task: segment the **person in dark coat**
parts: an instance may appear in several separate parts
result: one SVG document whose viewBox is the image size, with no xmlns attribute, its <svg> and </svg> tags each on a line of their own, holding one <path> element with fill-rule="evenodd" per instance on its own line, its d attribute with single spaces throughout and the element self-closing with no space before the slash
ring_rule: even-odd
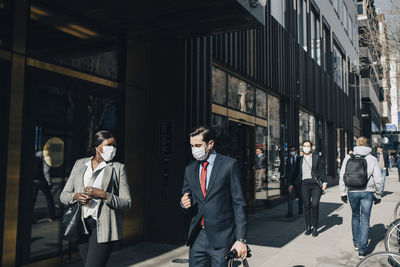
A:
<svg viewBox="0 0 400 267">
<path fill-rule="evenodd" d="M 285 186 L 288 191 L 288 212 L 286 217 L 293 217 L 293 200 L 298 197 L 298 213 L 301 214 L 303 213 L 303 203 L 300 191 L 300 187 L 299 183 L 294 184 L 292 181 L 296 181 L 296 178 L 299 174 L 299 166 L 300 158 L 297 153 L 297 150 L 295 146 L 291 146 L 289 149 L 289 155 L 286 161 Z"/>
</svg>

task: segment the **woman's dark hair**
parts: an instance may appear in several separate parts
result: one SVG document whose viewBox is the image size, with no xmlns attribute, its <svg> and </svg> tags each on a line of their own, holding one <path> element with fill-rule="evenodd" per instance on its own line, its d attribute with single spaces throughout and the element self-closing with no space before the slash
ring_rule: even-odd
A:
<svg viewBox="0 0 400 267">
<path fill-rule="evenodd" d="M 92 140 L 92 144 L 89 153 L 91 156 L 95 156 L 96 154 L 96 147 L 97 147 L 103 143 L 104 141 L 114 137 L 112 133 L 108 131 L 104 131 L 104 130 L 102 131 L 98 131 L 94 136 Z"/>
<path fill-rule="evenodd" d="M 303 144 L 303 147 L 305 143 L 310 143 L 310 146 L 313 147 L 313 143 L 309 140 L 304 140 L 302 144 Z"/>
</svg>

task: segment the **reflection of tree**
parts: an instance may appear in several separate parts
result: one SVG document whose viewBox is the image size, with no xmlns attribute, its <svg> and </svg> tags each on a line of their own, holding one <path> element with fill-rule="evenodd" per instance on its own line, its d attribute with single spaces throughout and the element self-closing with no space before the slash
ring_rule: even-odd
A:
<svg viewBox="0 0 400 267">
<path fill-rule="evenodd" d="M 108 108 L 112 106 L 114 101 L 110 99 L 106 99 L 93 96 L 89 96 L 88 111 L 89 115 L 88 132 L 88 147 L 89 149 L 92 144 L 93 138 L 95 131 L 99 130 L 99 128 L 102 124 L 104 119 L 104 116 Z"/>
</svg>

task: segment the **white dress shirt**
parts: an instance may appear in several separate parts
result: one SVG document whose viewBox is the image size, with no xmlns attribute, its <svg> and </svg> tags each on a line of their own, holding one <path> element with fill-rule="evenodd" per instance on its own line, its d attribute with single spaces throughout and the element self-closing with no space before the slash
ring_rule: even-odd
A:
<svg viewBox="0 0 400 267">
<path fill-rule="evenodd" d="M 104 169 L 107 165 L 104 161 L 99 164 L 95 170 L 92 169 L 92 164 L 90 159 L 86 164 L 87 168 L 84 174 L 84 187 L 89 186 L 97 188 L 101 188 L 103 179 Z M 90 199 L 86 204 L 82 206 L 82 210 L 83 212 L 84 218 L 88 218 L 90 215 L 93 219 L 97 219 L 98 208 L 101 201 L 102 200 L 96 199 Z"/>
</svg>

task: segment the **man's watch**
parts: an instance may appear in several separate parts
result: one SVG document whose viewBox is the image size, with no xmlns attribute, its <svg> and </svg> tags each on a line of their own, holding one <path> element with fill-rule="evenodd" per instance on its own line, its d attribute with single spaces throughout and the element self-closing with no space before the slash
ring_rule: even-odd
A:
<svg viewBox="0 0 400 267">
<path fill-rule="evenodd" d="M 247 240 L 245 239 L 237 239 L 237 241 L 243 244 L 246 244 L 247 242 Z"/>
</svg>

